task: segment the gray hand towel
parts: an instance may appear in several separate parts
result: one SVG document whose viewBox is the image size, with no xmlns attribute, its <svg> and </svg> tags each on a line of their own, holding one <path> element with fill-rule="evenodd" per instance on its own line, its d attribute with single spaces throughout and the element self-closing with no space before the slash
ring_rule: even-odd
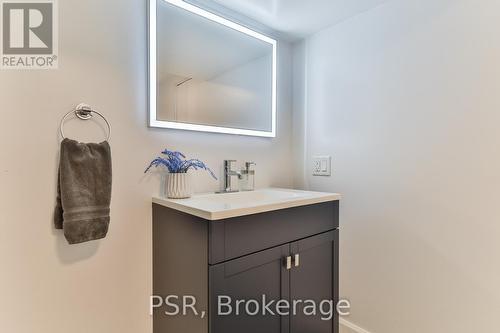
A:
<svg viewBox="0 0 500 333">
<path fill-rule="evenodd" d="M 108 142 L 96 143 L 81 143 L 68 139 L 64 139 L 61 144 L 59 171 L 57 204 L 54 219 L 56 229 L 62 229 L 69 244 L 75 244 L 103 238 L 107 235 L 110 218 L 110 210 L 112 175 L 111 150 Z"/>
</svg>

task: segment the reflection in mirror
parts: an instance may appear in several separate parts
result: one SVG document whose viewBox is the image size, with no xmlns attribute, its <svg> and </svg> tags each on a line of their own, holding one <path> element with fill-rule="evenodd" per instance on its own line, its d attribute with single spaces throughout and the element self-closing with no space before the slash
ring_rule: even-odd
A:
<svg viewBox="0 0 500 333">
<path fill-rule="evenodd" d="M 150 125 L 156 127 L 173 128 L 225 133 L 274 137 L 276 128 L 276 41 L 221 17 L 179 0 L 152 0 L 150 29 L 155 29 L 150 31 Z"/>
</svg>

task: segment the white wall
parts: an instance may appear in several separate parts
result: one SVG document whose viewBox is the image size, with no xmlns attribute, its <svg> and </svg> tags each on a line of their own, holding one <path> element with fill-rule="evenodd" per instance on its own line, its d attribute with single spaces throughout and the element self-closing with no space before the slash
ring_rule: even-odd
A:
<svg viewBox="0 0 500 333">
<path fill-rule="evenodd" d="M 424 332 L 435 333 L 497 332 L 500 309 L 500 266 L 496 257 L 500 251 L 499 195 L 500 183 L 500 34 L 500 2 L 493 0 L 423 0 L 419 1 L 393 1 L 314 35 L 295 48 L 296 84 L 294 90 L 303 94 L 296 97 L 295 118 L 304 126 L 295 126 L 295 133 L 304 133 L 306 138 L 304 149 L 297 149 L 296 160 L 306 156 L 306 176 L 297 168 L 298 184 L 316 190 L 337 191 L 345 194 L 341 206 L 341 295 L 352 300 L 352 315 L 348 320 L 375 333 Z M 316 154 L 333 155 L 334 175 L 331 179 L 310 177 L 310 157 Z"/>
<path fill-rule="evenodd" d="M 275 185 L 288 186 L 293 180 L 288 167 L 291 156 L 291 97 L 290 50 L 286 44 L 280 45 L 279 138 L 274 140 L 147 128 L 146 87 L 146 0 L 85 0 L 60 0 L 60 69 L 52 71 L 0 71 L 0 261 L 2 265 L 0 277 L 0 331 L 5 332 L 28 333 L 38 332 L 63 333 L 126 333 L 151 332 L 148 302 L 151 291 L 151 195 L 158 192 L 159 180 L 155 175 L 144 177 L 142 173 L 147 163 L 164 147 L 174 148 L 206 161 L 218 172 L 224 158 L 257 161 L 257 186 Z M 68 247 L 60 232 L 52 228 L 52 213 L 54 208 L 58 149 L 58 125 L 63 114 L 82 101 L 91 104 L 107 116 L 113 128 L 111 144 L 113 151 L 114 181 L 110 232 L 105 240 Z M 79 138 L 101 140 L 102 132 L 91 133 L 93 125 L 74 121 L 68 123 L 66 131 Z M 219 185 L 204 174 L 197 174 L 196 191 L 215 190 Z"/>
</svg>

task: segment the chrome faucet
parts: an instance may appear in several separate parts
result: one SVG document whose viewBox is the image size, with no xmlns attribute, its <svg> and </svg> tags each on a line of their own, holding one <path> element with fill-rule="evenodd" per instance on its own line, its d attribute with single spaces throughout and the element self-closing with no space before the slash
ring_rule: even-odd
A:
<svg viewBox="0 0 500 333">
<path fill-rule="evenodd" d="M 224 160 L 224 183 L 222 193 L 238 192 L 240 190 L 238 189 L 233 189 L 232 184 L 232 176 L 236 176 L 240 179 L 242 175 L 241 176 L 241 172 L 233 170 L 232 167 L 232 163 L 237 161 L 235 160 Z"/>
</svg>

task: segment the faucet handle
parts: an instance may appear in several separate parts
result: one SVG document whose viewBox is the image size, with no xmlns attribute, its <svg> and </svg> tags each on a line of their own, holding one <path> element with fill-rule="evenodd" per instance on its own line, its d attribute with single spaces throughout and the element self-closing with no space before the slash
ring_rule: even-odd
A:
<svg viewBox="0 0 500 333">
<path fill-rule="evenodd" d="M 254 162 L 245 162 L 245 166 L 248 171 L 250 169 L 252 165 L 255 166 L 256 166 L 256 163 Z"/>
<path fill-rule="evenodd" d="M 255 177 L 256 171 L 251 167 L 256 165 L 256 163 L 254 162 L 245 162 L 245 168 L 241 170 L 242 177 L 244 180 L 241 184 L 243 192 L 244 191 L 253 191 L 255 188 Z"/>
<path fill-rule="evenodd" d="M 245 167 L 246 168 L 242 169 L 241 173 L 245 175 L 254 175 L 256 171 L 251 169 L 252 165 L 254 166 L 257 164 L 254 162 L 245 162 Z"/>
</svg>

